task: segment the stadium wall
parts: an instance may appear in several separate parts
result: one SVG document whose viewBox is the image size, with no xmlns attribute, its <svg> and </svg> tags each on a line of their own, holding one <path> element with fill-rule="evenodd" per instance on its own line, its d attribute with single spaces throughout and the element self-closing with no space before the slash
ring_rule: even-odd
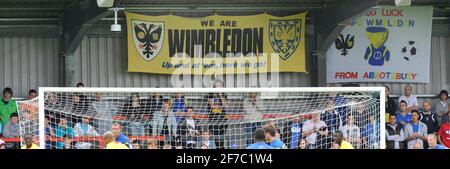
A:
<svg viewBox="0 0 450 169">
<path fill-rule="evenodd" d="M 120 35 L 110 33 L 109 25 L 102 25 L 98 24 L 82 41 L 73 56 L 73 80 L 67 86 L 73 86 L 78 82 L 84 82 L 87 86 L 96 87 L 153 87 L 157 86 L 162 87 L 172 87 L 170 79 L 170 75 L 163 75 L 143 73 L 127 73 L 127 67 L 128 63 L 127 56 L 127 43 L 124 29 Z M 307 25 L 306 59 L 307 69 L 308 73 L 280 73 L 279 87 L 304 87 L 313 85 L 311 79 L 313 72 L 312 56 L 312 52 L 314 41 L 314 30 L 312 24 Z M 225 86 L 234 87 L 232 86 L 248 87 L 255 86 L 249 83 L 249 79 L 254 78 L 254 76 L 234 75 L 232 79 L 224 77 Z M 189 17 L 202 17 L 210 15 L 212 13 L 172 13 L 173 15 Z M 190 86 L 197 87 L 211 87 L 193 82 L 201 80 L 202 76 L 193 76 L 191 80 Z M 259 13 L 221 13 L 221 15 L 250 15 Z M 280 13 L 272 14 L 282 16 L 293 14 L 292 12 Z M 159 14 L 150 14 L 154 16 Z"/>
<path fill-rule="evenodd" d="M 0 88 L 9 87 L 13 88 L 13 97 L 26 97 L 28 90 L 32 88 L 36 89 L 40 86 L 58 86 L 60 78 L 59 63 L 60 59 L 59 54 L 59 42 L 58 38 L 52 37 L 15 36 L 0 36 L 0 82 Z"/>
</svg>

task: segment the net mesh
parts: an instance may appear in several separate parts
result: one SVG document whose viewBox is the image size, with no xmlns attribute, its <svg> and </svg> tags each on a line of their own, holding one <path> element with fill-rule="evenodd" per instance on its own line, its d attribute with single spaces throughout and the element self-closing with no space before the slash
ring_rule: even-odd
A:
<svg viewBox="0 0 450 169">
<path fill-rule="evenodd" d="M 281 140 L 285 145 L 272 145 L 278 148 L 285 148 L 328 149 L 333 147 L 333 132 L 342 131 L 345 139 L 358 149 L 373 149 L 380 148 L 380 105 L 377 92 L 250 92 L 244 90 L 240 92 L 150 92 L 60 92 L 44 91 L 44 132 L 39 132 L 38 99 L 18 102 L 21 131 L 21 135 L 29 133 L 36 135 L 45 134 L 45 149 L 101 149 L 105 147 L 102 135 L 113 128 L 116 123 L 120 126 L 119 132 L 129 139 L 116 139 L 132 148 L 140 149 L 155 148 L 214 149 L 243 149 L 254 143 L 253 132 L 258 128 L 269 125 L 274 126 L 277 130 L 275 137 Z M 156 146 L 151 145 L 156 141 Z M 270 136 L 267 141 L 271 141 Z"/>
</svg>

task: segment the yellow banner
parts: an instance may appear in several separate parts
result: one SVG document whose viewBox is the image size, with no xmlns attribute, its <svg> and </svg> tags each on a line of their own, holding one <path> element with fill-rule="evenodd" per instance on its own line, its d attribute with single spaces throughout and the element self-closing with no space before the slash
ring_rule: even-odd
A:
<svg viewBox="0 0 450 169">
<path fill-rule="evenodd" d="M 223 16 L 215 15 L 202 18 L 189 18 L 170 15 L 160 16 L 148 16 L 131 13 L 126 13 L 128 36 L 128 72 L 141 72 L 163 74 L 231 74 L 275 72 L 306 72 L 305 65 L 305 13 L 282 17 L 278 17 L 266 14 L 246 16 Z"/>
</svg>

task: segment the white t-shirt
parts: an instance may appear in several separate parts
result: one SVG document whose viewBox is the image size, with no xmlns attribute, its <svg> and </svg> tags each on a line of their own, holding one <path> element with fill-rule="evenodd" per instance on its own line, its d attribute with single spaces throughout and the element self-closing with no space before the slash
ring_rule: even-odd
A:
<svg viewBox="0 0 450 169">
<path fill-rule="evenodd" d="M 404 95 L 403 95 L 399 97 L 399 103 L 403 100 L 405 100 L 407 104 L 407 107 L 419 106 L 417 98 L 415 95 L 411 95 L 408 97 L 407 97 Z"/>
<path fill-rule="evenodd" d="M 320 120 L 315 123 L 314 124 L 313 120 L 307 120 L 303 125 L 303 133 L 304 133 L 313 129 L 315 125 L 316 129 L 321 129 L 319 128 L 325 127 L 327 126 L 325 122 Z M 317 134 L 319 133 L 315 132 L 306 137 L 306 141 L 310 144 L 315 144 L 317 136 Z"/>
</svg>

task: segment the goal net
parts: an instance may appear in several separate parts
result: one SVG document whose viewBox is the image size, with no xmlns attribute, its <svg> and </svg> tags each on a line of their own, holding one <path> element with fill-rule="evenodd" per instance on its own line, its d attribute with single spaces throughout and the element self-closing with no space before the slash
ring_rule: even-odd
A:
<svg viewBox="0 0 450 169">
<path fill-rule="evenodd" d="M 36 136 L 36 142 L 42 147 L 49 149 L 105 149 L 103 134 L 110 131 L 117 137 L 116 141 L 136 149 L 148 149 L 153 148 L 170 149 L 244 149 L 255 142 L 253 133 L 258 128 L 263 128 L 267 131 L 266 136 L 266 142 L 277 148 L 296 149 L 300 148 L 313 149 L 329 149 L 335 146 L 333 136 L 335 132 L 341 131 L 345 139 L 358 149 L 376 149 L 384 147 L 382 124 L 384 103 L 378 99 L 384 88 L 347 87 L 341 88 L 334 87 L 330 88 L 145 88 L 40 88 L 38 100 L 18 102 L 21 130 L 21 135 L 32 134 Z M 280 141 L 285 144 L 274 144 Z"/>
</svg>

